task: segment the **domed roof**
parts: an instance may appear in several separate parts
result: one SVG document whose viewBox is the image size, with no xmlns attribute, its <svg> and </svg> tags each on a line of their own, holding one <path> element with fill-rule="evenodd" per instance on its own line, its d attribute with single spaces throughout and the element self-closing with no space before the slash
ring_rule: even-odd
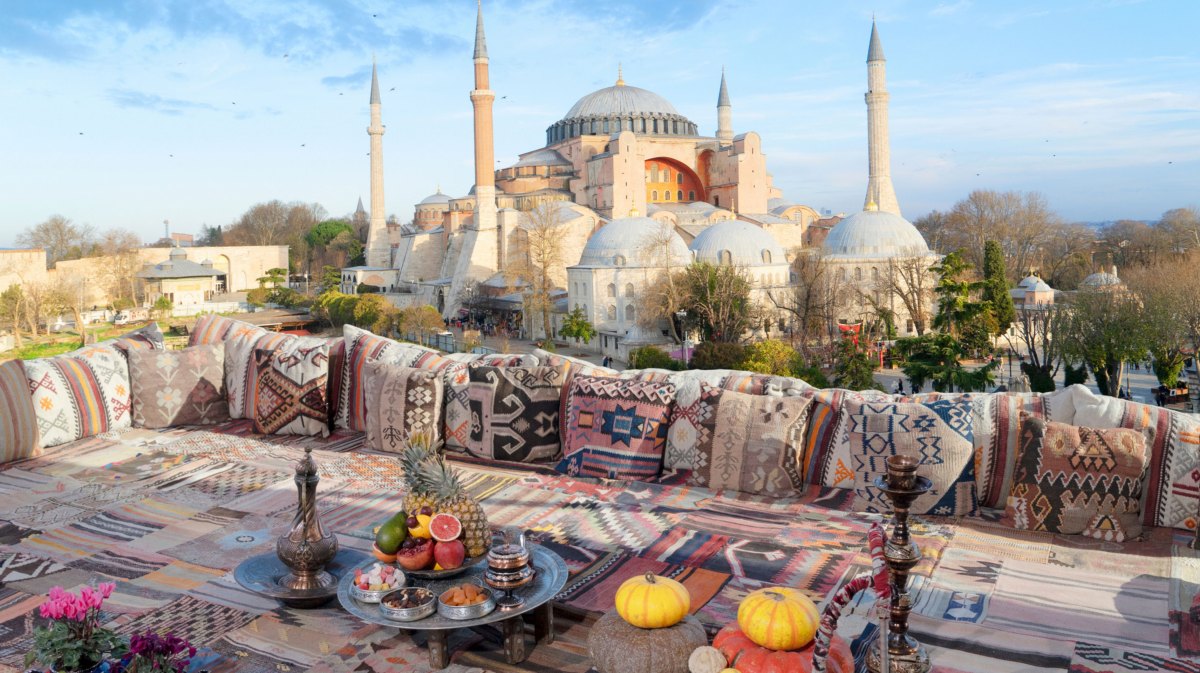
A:
<svg viewBox="0 0 1200 673">
<path fill-rule="evenodd" d="M 1040 278 L 1035 275 L 1030 275 L 1022 280 L 1017 286 L 1027 291 L 1040 292 L 1048 292 L 1052 291 L 1052 288 Z"/>
<path fill-rule="evenodd" d="M 450 201 L 451 197 L 445 194 L 441 193 L 440 188 L 436 193 L 429 196 L 420 201 L 418 205 L 448 205 Z"/>
<path fill-rule="evenodd" d="M 570 119 L 582 117 L 605 117 L 644 114 L 655 114 L 681 116 L 671 103 L 659 95 L 648 90 L 623 84 L 618 84 L 592 92 L 584 96 L 575 103 L 563 118 Z"/>
<path fill-rule="evenodd" d="M 829 233 L 824 243 L 824 251 L 830 256 L 850 259 L 881 258 L 931 254 L 928 245 L 918 230 L 908 221 L 899 215 L 874 209 L 859 212 L 838 222 Z"/>
<path fill-rule="evenodd" d="M 696 236 L 690 247 L 697 260 L 717 264 L 721 263 L 723 252 L 729 252 L 729 260 L 732 264 L 745 267 L 754 267 L 775 264 L 787 264 L 785 250 L 771 234 L 760 227 L 742 220 L 726 220 L 707 227 Z"/>
<path fill-rule="evenodd" d="M 1117 275 L 1115 265 L 1111 272 L 1105 271 L 1100 271 L 1087 276 L 1081 283 L 1083 287 L 1094 289 L 1100 289 L 1110 287 L 1120 286 L 1122 283 Z"/>
<path fill-rule="evenodd" d="M 530 166 L 544 166 L 571 165 L 571 163 L 555 150 L 547 148 L 543 148 L 522 156 L 517 163 L 513 164 L 510 168 L 516 168 Z"/>
<path fill-rule="evenodd" d="M 640 267 L 655 266 L 657 261 L 645 259 L 645 248 L 665 225 L 649 217 L 630 217 L 612 220 L 589 238 L 578 263 L 579 266 L 595 266 L 604 267 L 621 266 Z M 682 238 L 672 229 L 670 233 L 670 253 L 675 264 L 685 265 L 691 262 L 691 253 Z"/>
</svg>

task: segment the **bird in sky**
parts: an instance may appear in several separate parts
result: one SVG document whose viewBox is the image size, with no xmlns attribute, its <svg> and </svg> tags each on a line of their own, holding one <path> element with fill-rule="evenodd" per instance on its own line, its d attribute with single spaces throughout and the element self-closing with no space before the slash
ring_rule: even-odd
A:
<svg viewBox="0 0 1200 673">
<path fill-rule="evenodd" d="M 306 147 L 306 144 L 303 143 L 299 146 L 302 147 Z"/>
</svg>

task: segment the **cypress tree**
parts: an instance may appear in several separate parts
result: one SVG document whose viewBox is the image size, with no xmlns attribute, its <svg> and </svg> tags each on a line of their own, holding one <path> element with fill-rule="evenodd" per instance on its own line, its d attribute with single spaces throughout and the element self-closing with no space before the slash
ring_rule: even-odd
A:
<svg viewBox="0 0 1200 673">
<path fill-rule="evenodd" d="M 1008 287 L 1004 258 L 1000 244 L 994 240 L 989 240 L 985 242 L 984 257 L 984 284 L 982 298 L 990 304 L 992 312 L 997 324 L 997 336 L 1004 334 L 1016 319 L 1015 310 Z"/>
</svg>

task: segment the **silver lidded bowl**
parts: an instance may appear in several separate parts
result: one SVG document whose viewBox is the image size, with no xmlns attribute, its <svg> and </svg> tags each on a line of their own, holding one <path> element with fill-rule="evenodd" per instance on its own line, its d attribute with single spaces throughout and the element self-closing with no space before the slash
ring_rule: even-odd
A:
<svg viewBox="0 0 1200 673">
<path fill-rule="evenodd" d="M 494 611 L 496 607 L 496 601 L 493 593 L 489 588 L 480 586 L 480 590 L 486 597 L 484 601 L 476 604 L 465 606 L 454 606 L 446 604 L 442 599 L 442 594 L 437 597 L 437 611 L 439 615 L 447 619 L 456 620 L 468 620 L 480 618 Z"/>
<path fill-rule="evenodd" d="M 438 610 L 439 600 L 430 589 L 419 587 L 407 587 L 387 592 L 380 602 L 380 612 L 388 619 L 407 622 L 416 621 L 428 617 Z M 407 608 L 398 608 L 389 606 L 388 602 L 392 593 L 402 597 L 406 595 L 418 603 L 415 607 Z"/>
<path fill-rule="evenodd" d="M 384 596 L 407 585 L 407 579 L 403 571 L 397 568 L 396 575 L 399 579 L 399 585 L 380 590 L 364 590 L 360 588 L 355 584 L 351 583 L 349 592 L 352 597 L 360 602 L 369 603 L 379 603 Z"/>
</svg>

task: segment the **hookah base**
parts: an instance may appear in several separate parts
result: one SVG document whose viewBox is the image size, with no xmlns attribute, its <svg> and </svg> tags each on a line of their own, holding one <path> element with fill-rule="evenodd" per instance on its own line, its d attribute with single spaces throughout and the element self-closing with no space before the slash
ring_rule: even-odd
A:
<svg viewBox="0 0 1200 673">
<path fill-rule="evenodd" d="M 868 650 L 867 663 L 868 670 L 872 673 L 928 673 L 931 669 L 931 660 L 924 646 L 914 643 L 915 647 L 910 651 L 899 652 L 889 649 L 889 670 L 883 671 L 883 664 L 878 645 L 874 645 Z"/>
</svg>

